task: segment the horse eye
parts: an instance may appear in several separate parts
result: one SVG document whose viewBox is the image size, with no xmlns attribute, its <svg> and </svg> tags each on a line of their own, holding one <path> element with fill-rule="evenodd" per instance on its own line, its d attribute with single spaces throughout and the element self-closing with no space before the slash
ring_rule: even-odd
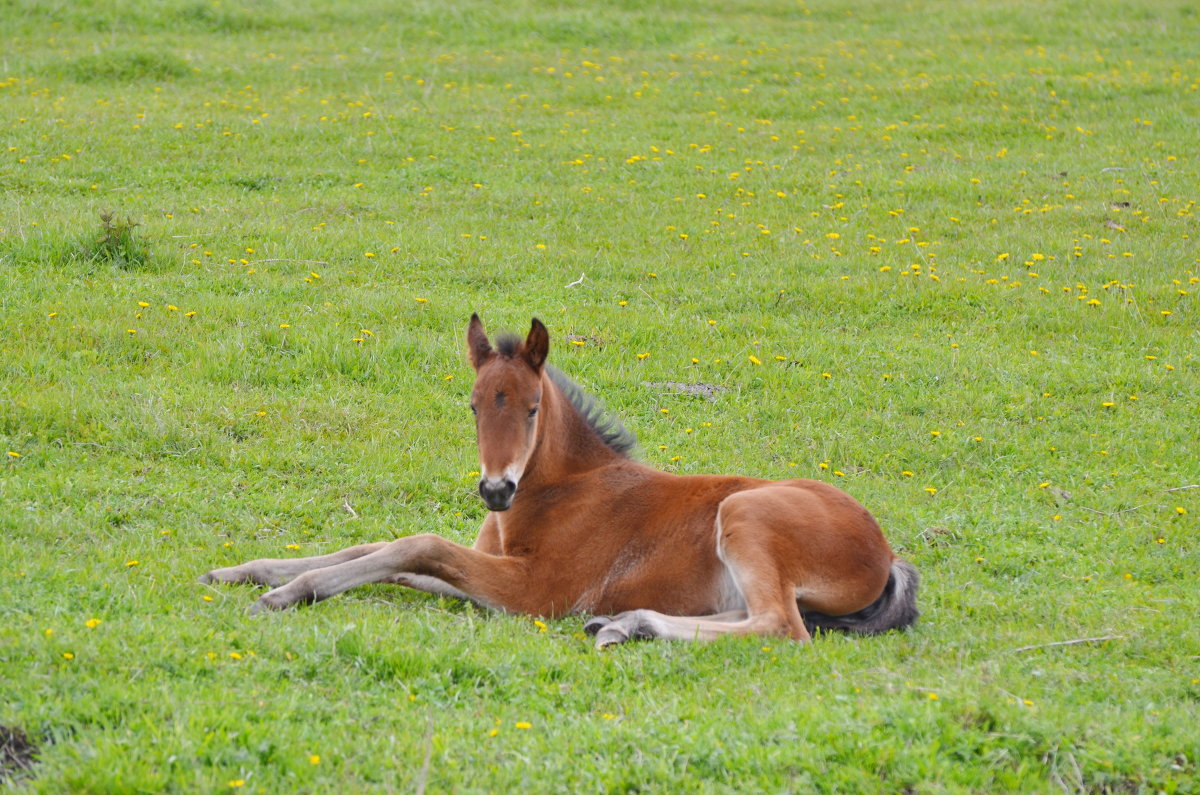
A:
<svg viewBox="0 0 1200 795">
<path fill-rule="evenodd" d="M 475 405 L 474 404 L 470 404 L 470 409 L 472 413 L 473 414 L 477 414 L 477 409 Z"/>
<path fill-rule="evenodd" d="M 538 411 L 538 407 L 534 406 L 536 407 L 531 408 L 528 415 L 531 419 L 537 415 Z"/>
</svg>

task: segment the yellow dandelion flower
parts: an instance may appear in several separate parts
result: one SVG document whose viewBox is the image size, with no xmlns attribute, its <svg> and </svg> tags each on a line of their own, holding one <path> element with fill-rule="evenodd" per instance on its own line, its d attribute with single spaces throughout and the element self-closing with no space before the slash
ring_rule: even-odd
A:
<svg viewBox="0 0 1200 795">
<path fill-rule="evenodd" d="M 8 451 L 7 454 L 10 458 L 16 459 L 22 457 L 21 453 L 13 451 Z"/>
<path fill-rule="evenodd" d="M 1182 506 L 1177 506 L 1174 511 L 1179 515 L 1185 515 L 1189 512 Z"/>
<path fill-rule="evenodd" d="M 645 360 L 650 355 L 647 351 L 642 353 L 638 353 L 637 355 L 637 359 L 640 360 Z"/>
<path fill-rule="evenodd" d="M 71 652 L 64 652 L 62 656 L 67 660 L 73 660 L 75 655 Z"/>
<path fill-rule="evenodd" d="M 140 561 L 136 560 L 128 560 L 125 564 L 126 567 L 134 567 L 140 565 Z"/>
<path fill-rule="evenodd" d="M 927 487 L 923 490 L 932 496 L 936 494 L 938 490 L 934 487 Z"/>
<path fill-rule="evenodd" d="M 309 755 L 309 761 L 311 765 L 316 765 L 320 764 L 321 758 L 319 755 Z"/>
<path fill-rule="evenodd" d="M 751 363 L 756 365 L 760 365 L 763 363 L 755 356 L 751 354 L 748 358 Z"/>
<path fill-rule="evenodd" d="M 525 721 L 519 721 L 514 724 L 517 729 L 527 730 L 532 728 L 532 723 Z"/>
<path fill-rule="evenodd" d="M 92 618 L 85 622 L 85 625 L 89 628 L 94 628 L 98 626 L 102 623 L 102 620 L 97 618 Z"/>
</svg>

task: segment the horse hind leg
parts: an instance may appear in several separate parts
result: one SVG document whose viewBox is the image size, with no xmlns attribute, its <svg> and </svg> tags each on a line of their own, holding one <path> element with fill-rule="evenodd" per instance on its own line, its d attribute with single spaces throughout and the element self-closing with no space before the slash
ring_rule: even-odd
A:
<svg viewBox="0 0 1200 795">
<path fill-rule="evenodd" d="M 729 611 L 713 615 L 688 617 L 672 616 L 648 609 L 639 609 L 621 613 L 615 616 L 593 616 L 584 623 L 585 634 L 596 636 L 596 647 L 601 648 L 630 640 L 654 639 L 709 640 L 731 631 L 731 625 L 746 620 L 748 613 L 744 610 Z"/>
<path fill-rule="evenodd" d="M 630 610 L 611 618 L 604 616 L 593 617 L 584 626 L 585 632 L 595 636 L 595 646 L 600 649 L 631 640 L 654 639 L 700 641 L 714 640 L 724 635 L 748 635 L 781 636 L 803 641 L 810 638 L 790 590 L 769 585 L 770 577 L 746 584 L 747 609 L 706 616 L 673 616 L 649 609 Z M 739 574 L 736 563 L 730 567 L 736 578 Z M 752 572 L 745 579 L 754 578 Z"/>
<path fill-rule="evenodd" d="M 717 521 L 717 553 L 743 600 L 746 608 L 708 616 L 672 616 L 648 609 L 628 611 L 613 618 L 597 617 L 585 624 L 585 631 L 595 635 L 597 649 L 635 639 L 712 640 L 724 635 L 756 635 L 786 637 L 802 642 L 810 639 L 796 601 L 794 584 L 788 580 L 780 565 L 769 527 L 764 527 L 752 516 L 726 507 L 732 497 L 723 502 Z"/>
</svg>

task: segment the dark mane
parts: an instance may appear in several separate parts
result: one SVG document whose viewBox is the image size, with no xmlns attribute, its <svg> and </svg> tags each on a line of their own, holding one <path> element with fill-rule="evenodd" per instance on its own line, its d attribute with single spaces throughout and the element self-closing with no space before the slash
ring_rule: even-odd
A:
<svg viewBox="0 0 1200 795">
<path fill-rule="evenodd" d="M 621 456 L 628 457 L 636 448 L 637 442 L 636 436 L 622 424 L 619 418 L 607 410 L 589 393 L 554 366 L 547 366 L 546 371 L 552 381 L 581 415 L 588 425 L 608 447 Z"/>
<path fill-rule="evenodd" d="M 494 339 L 496 350 L 502 355 L 508 357 L 514 356 L 524 342 L 522 338 L 514 334 L 508 333 L 501 333 Z"/>
</svg>

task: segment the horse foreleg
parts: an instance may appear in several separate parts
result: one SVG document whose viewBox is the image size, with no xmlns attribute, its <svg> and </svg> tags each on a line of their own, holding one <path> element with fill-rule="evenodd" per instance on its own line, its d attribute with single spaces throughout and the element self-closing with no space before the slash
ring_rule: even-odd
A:
<svg viewBox="0 0 1200 795">
<path fill-rule="evenodd" d="M 249 583 L 277 587 L 286 583 L 306 572 L 347 562 L 371 554 L 386 546 L 390 542 L 379 542 L 350 547 L 331 554 L 301 558 L 279 559 L 259 559 L 236 566 L 211 570 L 200 577 L 200 583 Z"/>
<path fill-rule="evenodd" d="M 360 585 L 383 582 L 400 584 L 431 592 L 464 597 L 491 608 L 517 612 L 531 612 L 530 606 L 522 602 L 529 589 L 524 564 L 518 559 L 492 555 L 459 545 L 436 535 L 422 534 L 389 542 L 364 555 L 333 565 L 306 571 L 288 583 L 263 595 L 251 611 L 286 609 L 292 605 L 320 601 Z"/>
</svg>

